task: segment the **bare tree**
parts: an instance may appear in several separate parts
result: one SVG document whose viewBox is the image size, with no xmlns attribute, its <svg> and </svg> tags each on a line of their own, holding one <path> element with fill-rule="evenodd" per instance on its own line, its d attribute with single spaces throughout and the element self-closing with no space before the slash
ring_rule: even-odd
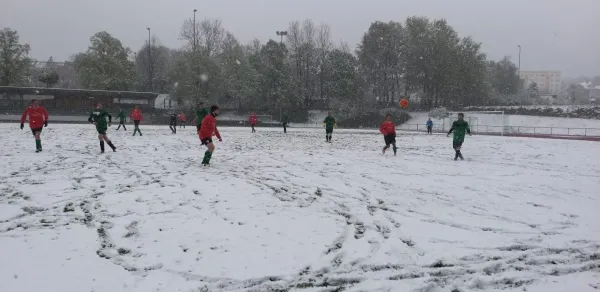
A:
<svg viewBox="0 0 600 292">
<path fill-rule="evenodd" d="M 321 24 L 318 31 L 316 40 L 317 44 L 318 54 L 318 62 L 319 84 L 319 98 L 322 100 L 326 98 L 325 87 L 327 69 L 327 59 L 328 55 L 331 50 L 333 45 L 331 41 L 330 28 L 327 24 Z"/>
<path fill-rule="evenodd" d="M 195 95 L 197 99 L 201 89 L 201 84 L 204 84 L 203 92 L 206 99 L 210 94 L 210 83 L 214 83 L 215 79 L 210 77 L 216 73 L 213 67 L 216 61 L 214 58 L 220 53 L 225 35 L 225 30 L 223 29 L 221 20 L 215 20 L 205 19 L 199 22 L 191 18 L 184 20 L 180 34 L 181 39 L 186 40 L 191 51 L 189 55 L 191 60 L 193 71 L 196 75 L 195 80 Z"/>
<path fill-rule="evenodd" d="M 143 46 L 136 55 L 135 66 L 140 78 L 139 83 L 143 84 L 140 89 L 151 91 L 164 91 L 166 86 L 167 73 L 168 69 L 169 49 L 163 46 L 162 45 L 158 37 L 152 35 L 151 43 Z"/>
</svg>

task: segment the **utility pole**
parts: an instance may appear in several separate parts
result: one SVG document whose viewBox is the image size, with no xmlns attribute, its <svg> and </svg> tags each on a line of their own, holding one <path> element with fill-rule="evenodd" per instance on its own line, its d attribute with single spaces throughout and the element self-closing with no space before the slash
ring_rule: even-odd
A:
<svg viewBox="0 0 600 292">
<path fill-rule="evenodd" d="M 153 80 L 152 82 L 153 76 L 153 68 L 151 52 L 151 30 L 148 26 L 147 28 L 148 32 L 148 77 L 149 91 L 152 92 L 153 90 Z"/>
</svg>

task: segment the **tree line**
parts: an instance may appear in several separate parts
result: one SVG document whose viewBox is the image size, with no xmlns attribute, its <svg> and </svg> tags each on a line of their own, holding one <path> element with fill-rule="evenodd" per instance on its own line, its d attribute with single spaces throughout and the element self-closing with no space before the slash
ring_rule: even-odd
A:
<svg viewBox="0 0 600 292">
<path fill-rule="evenodd" d="M 161 44 L 159 37 L 153 36 L 139 51 L 133 52 L 118 39 L 104 31 L 94 34 L 86 51 L 74 55 L 70 61 L 80 86 L 86 89 L 150 91 L 169 94 L 184 107 L 190 107 L 198 101 L 210 101 L 238 111 L 254 111 L 266 114 L 331 108 L 348 116 L 371 110 L 394 107 L 401 98 L 406 97 L 411 101 L 410 106 L 425 109 L 443 106 L 451 108 L 479 105 L 501 104 L 522 89 L 516 65 L 507 57 L 497 61 L 488 60 L 481 49 L 481 44 L 468 37 L 462 37 L 443 19 L 432 20 L 425 17 L 409 17 L 403 22 L 373 22 L 363 36 L 356 49 L 352 50 L 347 44 L 334 42 L 329 26 L 308 20 L 291 22 L 284 38 L 263 43 L 259 39 L 245 45 L 223 27 L 220 20 L 207 19 L 196 21 L 185 19 L 181 27 L 180 38 L 185 44 L 179 48 L 169 48 Z M 33 60 L 28 57 L 30 45 L 20 43 L 18 33 L 10 28 L 0 30 L 0 85 L 30 85 Z M 49 63 L 36 74 L 36 79 L 47 86 L 54 86 L 58 81 L 58 76 Z"/>
</svg>

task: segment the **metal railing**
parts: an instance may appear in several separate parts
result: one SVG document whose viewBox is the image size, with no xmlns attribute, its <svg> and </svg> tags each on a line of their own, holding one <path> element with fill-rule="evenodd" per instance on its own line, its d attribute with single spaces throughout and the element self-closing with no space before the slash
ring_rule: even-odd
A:
<svg viewBox="0 0 600 292">
<path fill-rule="evenodd" d="M 587 136 L 600 137 L 600 128 L 567 127 L 548 127 L 526 126 L 501 126 L 479 125 L 471 125 L 471 130 L 476 133 L 493 134 L 515 134 L 538 135 L 574 136 Z M 427 129 L 426 125 L 416 124 L 403 124 L 397 127 L 398 129 L 410 131 L 426 131 Z M 434 125 L 432 129 L 435 132 L 446 132 L 450 129 L 448 127 L 438 126 Z"/>
</svg>

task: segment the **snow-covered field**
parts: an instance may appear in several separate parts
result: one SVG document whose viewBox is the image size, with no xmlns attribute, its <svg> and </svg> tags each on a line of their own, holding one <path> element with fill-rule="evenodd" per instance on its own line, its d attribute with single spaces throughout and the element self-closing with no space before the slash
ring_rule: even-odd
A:
<svg viewBox="0 0 600 292">
<path fill-rule="evenodd" d="M 481 136 L 468 137 L 463 148 L 467 161 L 453 161 L 450 137 L 412 133 L 399 133 L 399 156 L 381 155 L 382 137 L 375 131 L 335 130 L 333 144 L 324 143 L 324 130 L 290 129 L 286 135 L 279 129 L 260 129 L 253 135 L 248 128 L 221 128 L 224 142 L 218 143 L 210 168 L 199 166 L 203 150 L 192 127 L 171 136 L 168 127 L 142 126 L 143 136 L 131 137 L 132 131 L 114 132 L 115 125 L 108 132 L 119 152 L 100 155 L 94 127 L 86 125 L 51 125 L 42 133 L 44 152 L 35 155 L 31 133 L 7 124 L 0 124 L 2 171 L 0 175 L 0 291 L 96 291 L 456 291 L 526 291 L 533 292 L 576 291 L 598 291 L 600 287 L 600 143 L 590 142 Z"/>
</svg>

